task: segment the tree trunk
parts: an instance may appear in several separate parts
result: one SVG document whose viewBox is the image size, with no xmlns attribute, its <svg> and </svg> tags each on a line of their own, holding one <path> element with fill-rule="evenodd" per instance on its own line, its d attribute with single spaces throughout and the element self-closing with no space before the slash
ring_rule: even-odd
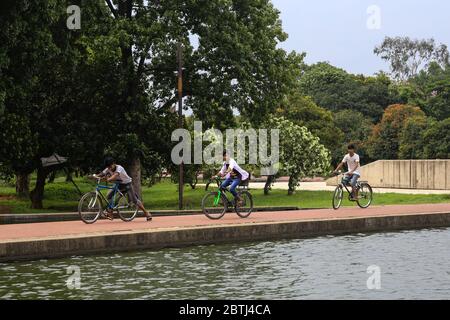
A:
<svg viewBox="0 0 450 320">
<path fill-rule="evenodd" d="M 29 195 L 30 174 L 18 173 L 16 173 L 16 185 L 15 183 L 16 191 L 16 196 L 19 197 L 23 198 L 23 197 L 27 198 Z"/>
<path fill-rule="evenodd" d="M 72 170 L 68 169 L 67 172 L 65 181 L 68 182 L 72 181 Z"/>
<path fill-rule="evenodd" d="M 56 177 L 56 170 L 54 171 L 52 171 L 49 175 L 47 183 L 54 183 L 54 181 Z"/>
<path fill-rule="evenodd" d="M 37 175 L 35 188 L 31 191 L 30 196 L 31 201 L 32 203 L 31 207 L 34 209 L 42 209 L 43 207 L 43 202 L 44 190 L 46 179 L 48 175 L 48 171 L 40 166 L 37 171 Z"/>
<path fill-rule="evenodd" d="M 132 183 L 134 190 L 139 196 L 142 200 L 141 193 L 141 163 L 140 158 L 136 156 L 131 161 L 129 168 L 130 177 L 132 178 Z"/>
<path fill-rule="evenodd" d="M 293 195 L 293 194 L 295 190 L 295 183 L 296 185 L 295 180 L 292 176 L 289 177 L 288 188 L 288 195 Z"/>
<path fill-rule="evenodd" d="M 271 176 L 267 176 L 267 178 L 264 188 L 264 195 L 268 195 L 270 190 L 271 190 L 272 183 L 276 182 L 275 181 L 275 176 L 273 175 L 269 175 Z"/>
</svg>

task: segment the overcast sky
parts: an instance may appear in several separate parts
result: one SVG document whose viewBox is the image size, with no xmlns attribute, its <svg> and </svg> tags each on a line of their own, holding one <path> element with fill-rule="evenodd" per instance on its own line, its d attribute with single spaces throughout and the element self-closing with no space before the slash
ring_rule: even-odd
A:
<svg viewBox="0 0 450 320">
<path fill-rule="evenodd" d="M 371 75 L 381 70 L 388 71 L 388 66 L 372 52 L 376 45 L 380 44 L 385 36 L 408 36 L 414 38 L 428 38 L 432 37 L 439 43 L 444 43 L 450 46 L 450 1 L 446 0 L 272 0 L 275 7 L 280 10 L 284 31 L 289 34 L 289 39 L 280 46 L 289 51 L 307 52 L 306 62 L 311 63 L 319 61 L 327 61 L 350 72 Z"/>
</svg>

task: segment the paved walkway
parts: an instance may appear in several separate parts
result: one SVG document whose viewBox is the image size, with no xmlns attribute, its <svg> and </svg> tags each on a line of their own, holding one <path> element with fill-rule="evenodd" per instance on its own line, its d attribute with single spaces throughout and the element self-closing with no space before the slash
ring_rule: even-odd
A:
<svg viewBox="0 0 450 320">
<path fill-rule="evenodd" d="M 228 213 L 220 220 L 211 220 L 202 215 L 194 215 L 159 217 L 155 217 L 152 222 L 146 222 L 143 218 L 139 218 L 132 222 L 126 223 L 118 219 L 112 221 L 100 220 L 90 226 L 80 221 L 34 223 L 9 225 L 0 225 L 0 243 L 9 241 L 57 238 L 72 236 L 89 236 L 99 234 L 110 234 L 123 232 L 153 230 L 169 230 L 216 225 L 240 225 L 256 223 L 271 223 L 291 221 L 320 220 L 327 219 L 332 220 L 350 218 L 386 216 L 394 216 L 416 214 L 450 213 L 450 203 L 438 204 L 382 206 L 375 206 L 364 210 L 357 207 L 345 207 L 336 211 L 331 209 L 318 209 L 291 211 L 253 213 L 248 219 L 242 219 L 233 213 Z"/>
<path fill-rule="evenodd" d="M 408 189 L 386 188 L 373 188 L 373 193 L 387 193 L 410 194 L 450 194 L 450 190 L 435 190 L 413 189 Z M 325 182 L 301 182 L 297 190 L 314 191 L 334 191 L 336 186 L 327 186 Z M 282 182 L 275 182 L 272 188 L 277 189 L 288 190 L 288 182 Z M 256 189 L 263 189 L 265 184 L 266 183 L 260 182 L 251 182 L 250 187 Z"/>
</svg>

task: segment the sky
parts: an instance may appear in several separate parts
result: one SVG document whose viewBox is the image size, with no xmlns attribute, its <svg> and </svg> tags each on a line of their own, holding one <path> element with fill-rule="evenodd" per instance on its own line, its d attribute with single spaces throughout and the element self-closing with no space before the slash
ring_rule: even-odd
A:
<svg viewBox="0 0 450 320">
<path fill-rule="evenodd" d="M 273 5 L 280 11 L 284 31 L 288 33 L 290 38 L 279 46 L 288 51 L 306 52 L 307 56 L 305 60 L 308 64 L 320 61 L 327 61 L 352 73 L 371 75 L 381 70 L 389 72 L 389 65 L 373 53 L 373 49 L 382 42 L 385 36 L 407 36 L 420 39 L 433 38 L 439 43 L 443 43 L 450 47 L 450 1 L 446 0 L 272 0 Z"/>
</svg>

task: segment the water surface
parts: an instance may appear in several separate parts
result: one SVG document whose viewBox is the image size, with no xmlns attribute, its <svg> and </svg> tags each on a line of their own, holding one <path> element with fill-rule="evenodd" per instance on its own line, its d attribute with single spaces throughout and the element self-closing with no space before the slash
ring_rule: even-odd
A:
<svg viewBox="0 0 450 320">
<path fill-rule="evenodd" d="M 0 263 L 0 299 L 15 299 L 450 299 L 450 233 L 450 229 L 421 230 L 387 233 L 329 236 L 307 239 L 201 246 L 153 251 L 144 251 L 92 256 L 75 256 L 70 258 L 9 263 Z M 367 268 L 374 265 L 380 268 L 381 289 L 369 290 L 367 286 Z M 80 270 L 80 288 L 76 289 L 77 282 L 69 281 L 70 289 L 67 285 L 69 266 Z"/>
</svg>

